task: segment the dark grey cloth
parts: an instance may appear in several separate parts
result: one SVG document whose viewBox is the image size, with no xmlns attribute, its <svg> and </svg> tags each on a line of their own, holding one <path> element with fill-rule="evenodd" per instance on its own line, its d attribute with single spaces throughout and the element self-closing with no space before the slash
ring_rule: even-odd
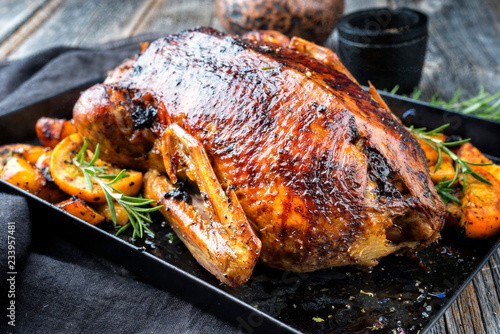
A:
<svg viewBox="0 0 500 334">
<path fill-rule="evenodd" d="M 0 193 L 0 208 L 9 208 L 6 210 L 0 209 L 0 282 L 6 282 L 9 272 L 15 272 L 18 265 L 22 265 L 26 256 L 31 239 L 31 227 L 29 223 L 30 220 L 28 207 L 26 199 L 18 196 Z"/>
<path fill-rule="evenodd" d="M 138 53 L 140 49 L 140 42 L 155 39 L 158 35 L 153 34 L 130 37 L 129 39 L 111 42 L 92 48 L 71 48 L 65 47 L 53 48 L 23 59 L 0 63 L 0 113 L 30 104 L 42 98 L 53 95 L 75 86 L 100 79 L 105 76 L 107 72 L 115 67 L 125 59 Z"/>
<path fill-rule="evenodd" d="M 0 333 L 27 333 L 232 333 L 237 331 L 232 326 L 169 292 L 162 290 L 142 281 L 123 268 L 99 257 L 88 253 L 59 237 L 47 233 L 43 238 L 34 233 L 30 236 L 31 222 L 25 198 L 0 193 L 0 277 L 1 281 L 0 312 Z M 28 58 L 0 64 L 0 113 L 25 105 L 103 76 L 124 59 L 137 53 L 140 47 L 139 42 L 152 39 L 152 34 L 87 49 L 57 48 L 48 50 Z M 15 225 L 15 285 L 11 284 L 8 265 L 8 237 L 9 225 Z M 15 328 L 9 325 L 9 309 L 11 300 L 15 300 Z M 14 288 L 16 298 L 11 298 L 7 295 Z M 44 224 L 37 219 L 36 224 Z"/>
</svg>

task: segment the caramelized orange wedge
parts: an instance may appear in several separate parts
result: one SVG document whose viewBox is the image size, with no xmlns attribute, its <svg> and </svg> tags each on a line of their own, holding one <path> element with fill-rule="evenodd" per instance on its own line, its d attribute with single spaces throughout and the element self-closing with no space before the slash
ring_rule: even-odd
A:
<svg viewBox="0 0 500 334">
<path fill-rule="evenodd" d="M 91 178 L 92 188 L 90 188 L 86 180 L 82 169 L 76 165 L 74 159 L 82 148 L 84 140 L 77 132 L 63 139 L 53 150 L 50 163 L 50 172 L 55 183 L 65 192 L 70 195 L 78 197 L 88 202 L 98 203 L 107 201 L 102 188 L 94 178 Z M 128 196 L 136 196 L 140 191 L 142 187 L 142 173 L 134 170 L 126 170 L 126 176 L 113 184 L 112 187 Z M 98 159 L 94 165 L 105 169 L 105 174 L 112 174 L 116 175 L 120 173 L 121 169 L 108 163 Z M 90 160 L 89 153 L 87 152 L 87 160 Z"/>
<path fill-rule="evenodd" d="M 56 206 L 66 211 L 74 216 L 79 218 L 93 225 L 96 225 L 104 221 L 105 217 L 97 212 L 82 200 L 77 198 L 71 198 L 67 200 L 60 203 L 56 204 Z"/>
</svg>

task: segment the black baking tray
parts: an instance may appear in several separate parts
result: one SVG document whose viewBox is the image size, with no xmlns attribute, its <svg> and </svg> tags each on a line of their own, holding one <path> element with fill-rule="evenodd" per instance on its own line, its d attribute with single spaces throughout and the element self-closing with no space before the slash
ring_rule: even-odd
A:
<svg viewBox="0 0 500 334">
<path fill-rule="evenodd" d="M 370 270 L 346 267 L 323 270 L 312 273 L 295 273 L 276 270 L 258 264 L 251 279 L 241 287 L 231 288 L 222 284 L 198 265 L 181 242 L 167 237 L 172 231 L 159 215 L 152 227 L 157 237 L 139 242 L 132 242 L 129 236 L 116 237 L 111 232 L 111 226 L 92 226 L 43 201 L 32 195 L 0 180 L 0 191 L 23 194 L 28 200 L 31 211 L 36 213 L 33 223 L 33 239 L 41 239 L 48 229 L 40 227 L 52 224 L 51 233 L 57 233 L 85 249 L 116 262 L 158 287 L 172 291 L 199 307 L 228 321 L 245 333 L 390 333 L 403 331 L 407 333 L 426 333 L 440 317 L 500 246 L 500 236 L 484 240 L 472 240 L 464 238 L 459 231 L 444 230 L 441 242 L 419 251 L 415 257 L 389 255 L 382 259 L 379 265 Z M 381 92 L 383 97 L 393 111 L 405 124 L 431 128 L 450 123 L 445 133 L 471 138 L 473 144 L 498 163 L 500 152 L 500 123 L 464 115 L 398 96 Z M 82 90 L 93 83 L 89 83 L 19 109 L 0 115 L 0 145 L 21 142 L 36 143 L 35 121 L 43 116 L 70 118 L 73 105 Z"/>
</svg>

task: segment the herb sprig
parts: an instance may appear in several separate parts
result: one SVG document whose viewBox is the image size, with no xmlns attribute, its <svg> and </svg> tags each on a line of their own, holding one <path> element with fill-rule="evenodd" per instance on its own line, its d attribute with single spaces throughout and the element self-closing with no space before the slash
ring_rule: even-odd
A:
<svg viewBox="0 0 500 334">
<path fill-rule="evenodd" d="M 129 219 L 129 223 L 118 229 L 116 235 L 119 235 L 130 227 L 133 228 L 132 238 L 143 238 L 145 230 L 153 236 L 155 234 L 147 227 L 147 223 L 152 223 L 149 213 L 157 210 L 162 206 L 148 207 L 143 207 L 156 201 L 139 197 L 126 196 L 112 185 L 128 176 L 125 169 L 121 170 L 118 174 L 106 174 L 106 167 L 96 166 L 100 150 L 98 143 L 92 158 L 90 161 L 86 161 L 86 153 L 88 145 L 87 139 L 85 137 L 83 146 L 73 160 L 74 165 L 78 167 L 82 172 L 91 192 L 93 188 L 93 181 L 99 185 L 102 189 L 106 198 L 115 227 L 117 227 L 117 221 L 114 201 L 120 204 L 124 209 Z"/>
<path fill-rule="evenodd" d="M 435 129 L 429 131 L 425 128 L 415 128 L 410 125 L 410 131 L 428 144 L 438 153 L 438 160 L 437 160 L 434 172 L 436 172 L 440 167 L 442 162 L 443 154 L 447 154 L 455 163 L 455 172 L 454 177 L 450 180 L 446 180 L 445 176 L 435 187 L 442 200 L 446 203 L 452 201 L 460 205 L 460 200 L 453 195 L 453 185 L 462 172 L 462 181 L 463 189 L 465 192 L 466 182 L 466 174 L 469 174 L 480 181 L 491 185 L 491 182 L 483 177 L 472 169 L 470 165 L 481 166 L 491 165 L 491 163 L 474 163 L 466 161 L 458 157 L 449 147 L 457 146 L 470 141 L 470 138 L 456 141 L 446 142 L 440 139 L 433 137 L 441 134 L 441 132 L 449 126 L 449 124 L 445 124 Z"/>
<path fill-rule="evenodd" d="M 500 121 L 500 92 L 493 94 L 488 93 L 482 85 L 479 91 L 474 97 L 462 100 L 464 93 L 461 89 L 457 88 L 452 98 L 448 101 L 443 99 L 438 96 L 438 92 L 429 99 L 428 103 L 441 107 L 449 109 L 466 114 L 473 115 L 493 120 Z M 422 93 L 421 89 L 416 88 L 413 93 L 407 96 L 418 101 Z M 399 89 L 397 84 L 389 93 L 396 94 Z"/>
</svg>

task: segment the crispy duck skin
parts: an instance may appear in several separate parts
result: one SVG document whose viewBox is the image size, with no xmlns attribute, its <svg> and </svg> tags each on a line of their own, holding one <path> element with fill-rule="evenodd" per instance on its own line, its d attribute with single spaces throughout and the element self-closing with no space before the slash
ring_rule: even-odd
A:
<svg viewBox="0 0 500 334">
<path fill-rule="evenodd" d="M 399 250 L 422 247 L 437 239 L 443 224 L 444 207 L 432 184 L 424 155 L 418 143 L 393 114 L 382 106 L 356 83 L 334 57 L 323 57 L 329 50 L 295 39 L 288 48 L 282 45 L 284 40 L 274 35 L 279 44 L 262 41 L 258 34 L 251 39 L 236 38 L 208 28 L 198 28 L 155 41 L 135 59 L 126 61 L 104 82 L 84 91 L 74 109 L 74 119 L 77 130 L 94 144 L 101 143 L 102 159 L 129 167 L 164 170 L 157 138 L 172 125 L 179 126 L 203 146 L 222 189 L 233 188 L 249 222 L 262 244 L 260 261 L 277 268 L 303 272 L 347 264 L 376 265 L 378 258 Z M 197 232 L 186 227 L 184 234 Z"/>
</svg>

